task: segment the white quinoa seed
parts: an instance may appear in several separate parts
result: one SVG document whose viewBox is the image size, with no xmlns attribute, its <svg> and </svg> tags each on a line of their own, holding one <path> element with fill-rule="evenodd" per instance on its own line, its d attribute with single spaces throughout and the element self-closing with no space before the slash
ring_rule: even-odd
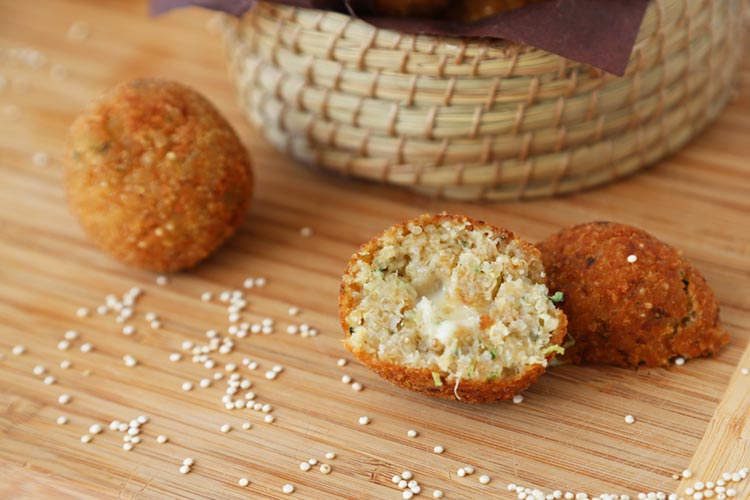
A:
<svg viewBox="0 0 750 500">
<path fill-rule="evenodd" d="M 413 498 L 414 494 L 414 493 L 411 492 L 413 491 L 407 490 L 402 493 L 403 500 L 409 500 Z"/>
<path fill-rule="evenodd" d="M 191 391 L 193 388 L 193 384 L 189 382 L 184 382 L 181 387 L 183 391 Z"/>
<path fill-rule="evenodd" d="M 512 402 L 515 404 L 519 404 L 523 402 L 524 400 L 524 396 L 520 394 L 516 394 L 512 399 Z"/>
<path fill-rule="evenodd" d="M 681 474 L 683 478 L 691 478 L 693 474 L 689 469 L 685 469 Z"/>
<path fill-rule="evenodd" d="M 76 311 L 76 316 L 80 318 L 87 317 L 91 314 L 88 308 L 84 307 L 79 307 Z M 40 154 L 42 155 L 46 155 L 46 153 L 35 153 L 35 158 Z M 46 158 L 44 161 L 45 165 L 46 163 Z M 43 165 L 38 165 L 41 166 L 45 166 Z"/>
<path fill-rule="evenodd" d="M 64 369 L 68 369 L 72 366 L 72 362 L 69 360 L 62 360 L 60 363 L 60 368 Z"/>
<path fill-rule="evenodd" d="M 337 366 L 342 367 L 346 366 L 347 365 L 347 361 L 345 358 L 341 358 L 337 360 Z"/>
<path fill-rule="evenodd" d="M 267 371 L 265 374 L 265 378 L 269 380 L 274 380 L 277 376 L 277 372 L 270 370 L 272 371 Z"/>
<path fill-rule="evenodd" d="M 164 286 L 168 284 L 168 277 L 164 275 L 158 275 L 155 280 L 157 285 L 162 286 Z"/>
<path fill-rule="evenodd" d="M 366 416 L 361 416 L 360 418 L 359 416 L 358 423 L 361 425 L 366 425 L 370 423 L 370 418 Z"/>
<path fill-rule="evenodd" d="M 631 415 L 626 415 L 624 418 L 625 423 L 628 424 L 633 424 L 635 421 L 635 417 L 634 417 Z"/>
<path fill-rule="evenodd" d="M 746 368 L 742 368 L 741 371 L 741 375 L 746 376 L 750 374 L 750 369 Z"/>
<path fill-rule="evenodd" d="M 64 335 L 64 339 L 70 341 L 76 340 L 79 336 L 78 332 L 74 330 L 67 330 Z"/>
<path fill-rule="evenodd" d="M 194 465 L 194 459 L 190 457 L 188 457 L 183 460 L 182 465 L 190 467 L 193 465 Z"/>
<path fill-rule="evenodd" d="M 348 384 L 352 382 L 352 380 L 350 376 L 348 375 L 343 375 L 341 378 L 341 382 L 345 384 Z"/>
<path fill-rule="evenodd" d="M 59 416 L 58 418 L 57 416 L 56 423 L 59 425 L 64 425 L 68 423 L 69 421 L 68 417 L 64 416 Z"/>
<path fill-rule="evenodd" d="M 299 466 L 300 470 L 301 470 L 304 472 L 306 472 L 310 470 L 311 469 L 311 465 L 307 462 L 301 462 Z"/>
<path fill-rule="evenodd" d="M 26 350 L 25 346 L 21 345 L 15 345 L 12 349 L 12 354 L 18 356 L 25 354 Z"/>
<path fill-rule="evenodd" d="M 285 484 L 282 488 L 282 492 L 286 494 L 290 494 L 294 492 L 295 491 L 295 487 L 293 485 L 289 484 Z"/>
<path fill-rule="evenodd" d="M 62 394 L 58 397 L 58 401 L 59 403 L 64 405 L 69 403 L 71 401 L 71 397 L 69 394 L 65 393 L 63 394 Z"/>
<path fill-rule="evenodd" d="M 69 342 L 66 340 L 61 340 L 57 345 L 57 347 L 58 349 L 63 351 L 68 349 L 70 346 Z"/>
<path fill-rule="evenodd" d="M 412 479 L 413 477 L 413 476 L 412 472 L 408 471 L 404 471 L 403 473 L 402 471 L 401 477 L 407 481 Z"/>
<path fill-rule="evenodd" d="M 269 414 L 264 416 L 264 422 L 270 424 L 275 422 L 275 417 L 272 415 Z"/>
<path fill-rule="evenodd" d="M 250 482 L 247 478 L 243 477 L 238 480 L 238 484 L 240 487 L 244 487 L 248 486 Z"/>
<path fill-rule="evenodd" d="M 674 362 L 675 365 L 678 366 L 682 366 L 685 364 L 686 360 L 682 357 L 677 357 Z"/>
<path fill-rule="evenodd" d="M 332 469 L 330 465 L 328 464 L 321 464 L 319 469 L 322 474 L 327 475 L 331 472 Z"/>
<path fill-rule="evenodd" d="M 433 493 L 433 498 L 438 499 L 444 498 L 443 497 L 443 492 L 440 490 L 434 490 Z"/>
<path fill-rule="evenodd" d="M 443 446 L 438 445 L 433 448 L 433 452 L 437 454 L 441 454 L 444 453 L 445 450 Z"/>
<path fill-rule="evenodd" d="M 128 336 L 134 334 L 136 330 L 134 326 L 132 325 L 125 325 L 122 329 L 122 334 Z"/>
<path fill-rule="evenodd" d="M 252 428 L 252 423 L 248 422 L 244 422 L 242 425 L 242 429 L 244 430 L 248 430 Z"/>
<path fill-rule="evenodd" d="M 42 365 L 36 365 L 33 369 L 32 371 L 34 375 L 40 376 L 44 374 L 46 372 L 46 368 Z"/>
<path fill-rule="evenodd" d="M 490 478 L 488 475 L 481 475 L 479 478 L 479 482 L 484 485 L 489 484 L 491 479 Z"/>
<path fill-rule="evenodd" d="M 188 474 L 191 470 L 189 466 L 183 465 L 179 468 L 179 472 L 182 474 Z"/>
<path fill-rule="evenodd" d="M 288 325 L 286 330 L 288 334 L 292 335 L 296 335 L 297 334 L 299 330 L 297 326 L 292 324 L 293 325 Z"/>
<path fill-rule="evenodd" d="M 407 436 L 410 438 L 415 438 L 418 436 L 418 432 L 415 430 L 408 430 L 407 432 Z"/>
<path fill-rule="evenodd" d="M 465 469 L 461 468 L 459 468 L 456 473 L 457 473 L 458 477 L 465 477 L 466 475 L 466 473 Z"/>
<path fill-rule="evenodd" d="M 295 306 L 291 306 L 288 310 L 288 314 L 291 316 L 295 316 L 299 315 L 301 311 L 299 307 Z"/>
<path fill-rule="evenodd" d="M 325 458 L 331 460 L 335 459 L 337 455 L 333 452 L 328 452 L 325 454 Z"/>
<path fill-rule="evenodd" d="M 123 355 L 123 360 L 126 366 L 129 367 L 135 367 L 138 363 L 137 359 L 135 358 L 131 355 L 125 355 L 124 357 Z"/>
<path fill-rule="evenodd" d="M 464 469 L 468 476 L 472 474 L 475 472 L 474 467 L 470 466 L 465 466 Z"/>
<path fill-rule="evenodd" d="M 358 382 L 354 382 L 351 386 L 354 391 L 360 392 L 363 390 L 363 386 L 359 383 Z"/>
<path fill-rule="evenodd" d="M 80 346 L 80 351 L 84 353 L 87 353 L 92 351 L 93 349 L 93 345 L 90 343 L 85 343 Z"/>
<path fill-rule="evenodd" d="M 220 431 L 223 433 L 227 433 L 231 431 L 232 429 L 231 425 L 227 424 L 224 424 L 220 427 Z"/>
<path fill-rule="evenodd" d="M 100 434 L 104 429 L 102 425 L 100 424 L 94 424 L 89 427 L 89 433 L 92 434 Z"/>
<path fill-rule="evenodd" d="M 81 436 L 80 441 L 85 444 L 91 442 L 92 438 L 92 436 L 88 434 L 85 434 Z"/>
<path fill-rule="evenodd" d="M 174 352 L 169 355 L 169 361 L 173 362 L 177 362 L 181 360 L 182 358 L 181 354 L 176 352 Z"/>
<path fill-rule="evenodd" d="M 637 260 L 637 256 L 633 254 L 631 254 L 627 256 L 627 262 L 630 263 L 635 263 Z"/>
<path fill-rule="evenodd" d="M 168 441 L 168 437 L 164 435 L 158 435 L 156 439 L 157 443 L 162 444 L 166 443 Z"/>
</svg>

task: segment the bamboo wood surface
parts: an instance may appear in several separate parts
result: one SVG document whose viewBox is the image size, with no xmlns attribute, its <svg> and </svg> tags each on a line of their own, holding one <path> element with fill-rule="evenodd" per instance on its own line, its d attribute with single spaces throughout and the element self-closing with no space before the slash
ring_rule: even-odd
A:
<svg viewBox="0 0 750 500">
<path fill-rule="evenodd" d="M 0 1 L 0 354 L 0 498 L 282 498 L 285 482 L 297 487 L 291 498 L 401 498 L 391 475 L 411 469 L 428 498 L 436 487 L 451 499 L 516 498 L 504 488 L 508 481 L 540 488 L 595 492 L 677 491 L 682 486 L 670 476 L 690 465 L 697 479 L 712 480 L 722 471 L 750 465 L 748 406 L 750 379 L 738 370 L 750 366 L 750 149 L 750 95 L 746 85 L 711 128 L 675 156 L 638 175 L 606 187 L 565 198 L 506 204 L 466 204 L 434 200 L 376 184 L 350 180 L 303 167 L 279 153 L 245 122 L 226 72 L 220 40 L 205 30 L 210 13 L 190 9 L 149 20 L 144 2 L 43 1 L 31 2 Z M 353 361 L 340 344 L 336 302 L 340 272 L 356 246 L 389 225 L 417 214 L 446 209 L 506 226 L 534 242 L 569 224 L 605 218 L 634 224 L 679 247 L 697 265 L 717 294 L 731 342 L 716 359 L 690 361 L 683 367 L 634 371 L 603 367 L 561 367 L 552 369 L 526 395 L 524 403 L 472 406 L 433 400 L 396 389 Z M 156 286 L 152 274 L 127 268 L 104 256 L 87 241 L 67 210 L 61 186 L 60 157 L 68 124 L 84 102 L 122 80 L 144 75 L 168 76 L 193 86 L 214 102 L 246 140 L 254 161 L 257 183 L 253 207 L 240 232 L 219 253 L 193 271 L 172 276 L 167 286 Z M 275 317 L 277 333 L 237 338 L 235 352 L 215 359 L 235 362 L 252 381 L 258 400 L 273 405 L 276 423 L 268 424 L 253 410 L 227 411 L 220 402 L 224 381 L 202 390 L 196 382 L 212 373 L 185 356 L 175 364 L 167 359 L 186 339 L 203 342 L 205 329 L 227 330 L 226 307 L 202 301 L 201 292 L 239 289 L 247 276 L 266 276 L 267 287 L 250 290 L 246 321 Z M 112 315 L 76 318 L 77 307 L 96 308 L 109 293 L 120 295 L 134 285 L 145 289 L 132 321 L 137 333 L 125 337 Z M 122 450 L 121 434 L 106 430 L 87 445 L 79 441 L 91 424 L 134 418 L 142 414 L 151 418 L 143 428 L 143 442 L 130 452 Z M 37 48 L 46 58 L 37 69 L 19 63 L 12 48 Z M 82 43 L 69 43 L 65 33 L 76 20 L 88 23 L 91 35 Z M 300 471 L 299 462 L 313 457 L 333 465 L 331 475 Z M 303 322 L 314 325 L 322 333 L 308 339 L 286 334 L 286 326 Z M 82 334 L 68 352 L 55 347 L 69 328 Z M 43 363 L 58 383 L 46 386 L 32 368 Z M 162 328 L 152 331 L 142 316 L 151 310 L 161 315 Z M 365 386 L 361 393 L 338 381 L 345 373 Z M 191 474 L 181 475 L 177 469 L 188 455 L 196 460 Z M 276 363 L 286 367 L 275 381 L 262 377 Z M 455 469 L 468 464 L 477 468 L 474 476 L 458 478 Z M 47 167 L 31 160 L 36 151 L 51 155 Z M 257 372 L 240 365 L 244 356 L 261 364 Z M 141 363 L 128 369 L 121 360 L 128 353 Z M 738 498 L 750 498 L 748 481 L 741 484 Z M 14 357 L 11 347 L 25 344 L 26 354 Z M 72 395 L 70 405 L 57 404 L 62 392 Z M 80 353 L 80 342 L 92 342 L 93 352 Z M 292 304 L 303 310 L 297 318 L 286 314 Z M 179 389 L 184 380 L 197 385 L 190 393 Z M 478 484 L 480 473 L 492 476 L 490 485 Z M 55 425 L 59 414 L 70 417 L 68 425 Z M 299 235 L 305 225 L 314 229 L 309 239 Z M 356 422 L 363 414 L 373 419 L 366 427 Z M 235 427 L 229 434 L 218 431 L 224 422 Z M 165 445 L 154 442 L 159 433 L 170 437 Z M 245 489 L 236 484 L 241 476 L 252 481 Z M 435 444 L 446 447 L 442 456 L 431 452 Z M 58 367 L 62 359 L 73 361 L 70 370 Z M 351 361 L 343 369 L 335 363 L 341 356 Z M 632 426 L 623 422 L 627 413 L 638 419 Z M 408 428 L 420 431 L 417 439 L 405 436 Z M 336 451 L 337 459 L 324 460 L 326 451 Z"/>
</svg>

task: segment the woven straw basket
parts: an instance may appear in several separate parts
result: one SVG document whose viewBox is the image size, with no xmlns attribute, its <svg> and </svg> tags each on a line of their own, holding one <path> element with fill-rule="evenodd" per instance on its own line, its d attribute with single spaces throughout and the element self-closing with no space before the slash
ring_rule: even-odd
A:
<svg viewBox="0 0 750 500">
<path fill-rule="evenodd" d="M 351 176 L 371 179 L 451 198 L 473 200 L 519 199 L 568 193 L 617 179 L 644 167 L 677 150 L 718 115 L 730 95 L 744 50 L 742 20 L 747 4 L 745 0 L 654 0 L 648 8 L 625 76 L 620 78 L 547 52 L 502 41 L 441 38 L 382 30 L 345 15 L 260 2 L 239 21 L 226 20 L 225 29 L 230 65 L 245 113 L 278 148 L 301 160 Z"/>
</svg>

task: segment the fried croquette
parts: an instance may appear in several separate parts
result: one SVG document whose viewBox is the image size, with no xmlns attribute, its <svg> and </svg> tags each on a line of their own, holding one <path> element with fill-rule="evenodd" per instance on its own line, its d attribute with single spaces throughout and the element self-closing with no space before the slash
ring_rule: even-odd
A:
<svg viewBox="0 0 750 500">
<path fill-rule="evenodd" d="M 194 90 L 176 82 L 160 79 L 138 79 L 119 85 L 86 107 L 71 125 L 65 167 L 65 183 L 70 207 L 93 242 L 110 255 L 128 264 L 160 272 L 189 268 L 208 256 L 232 234 L 242 222 L 250 201 L 252 188 L 251 165 L 246 151 L 231 126 L 207 100 Z"/>
<path fill-rule="evenodd" d="M 343 275 L 339 300 L 340 318 L 345 334 L 345 345 L 360 361 L 397 386 L 433 396 L 475 403 L 509 399 L 535 382 L 555 355 L 566 332 L 566 317 L 551 301 L 544 283 L 542 263 L 537 249 L 506 230 L 462 215 L 424 215 L 392 227 L 362 246 L 352 257 Z"/>
<path fill-rule="evenodd" d="M 678 356 L 690 358 L 714 355 L 728 340 L 728 335 L 721 329 L 718 302 L 701 274 L 673 248 L 639 229 L 622 224 L 607 222 L 594 222 L 566 229 L 539 244 L 550 289 L 562 291 L 564 297 L 561 306 L 568 319 L 568 331 L 574 345 L 566 347 L 563 361 L 579 364 L 591 363 L 633 367 L 642 366 L 664 366 Z"/>
<path fill-rule="evenodd" d="M 369 11 L 377 15 L 385 16 L 408 17 L 436 17 L 443 13 L 451 2 L 450 0 L 366 0 L 362 3 L 366 5 Z"/>
</svg>

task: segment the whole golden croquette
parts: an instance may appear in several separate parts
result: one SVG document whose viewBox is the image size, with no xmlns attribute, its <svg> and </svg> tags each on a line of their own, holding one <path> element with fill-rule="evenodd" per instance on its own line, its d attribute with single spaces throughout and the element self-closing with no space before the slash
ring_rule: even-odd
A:
<svg viewBox="0 0 750 500">
<path fill-rule="evenodd" d="M 70 207 L 93 242 L 110 255 L 128 264 L 156 271 L 172 271 L 192 267 L 210 254 L 232 234 L 242 222 L 250 201 L 253 182 L 250 162 L 246 151 L 231 126 L 205 98 L 187 86 L 168 80 L 152 78 L 132 80 L 119 85 L 87 106 L 74 121 L 70 129 L 65 166 L 65 183 Z"/>
<path fill-rule="evenodd" d="M 539 244 L 550 290 L 563 292 L 562 308 L 568 319 L 568 332 L 575 344 L 566 346 L 563 360 L 577 364 L 592 363 L 634 367 L 667 365 L 678 356 L 689 358 L 714 355 L 728 340 L 728 335 L 720 328 L 719 307 L 713 293 L 700 273 L 673 248 L 640 229 L 622 224 L 607 222 L 593 222 L 565 229 Z"/>
</svg>

